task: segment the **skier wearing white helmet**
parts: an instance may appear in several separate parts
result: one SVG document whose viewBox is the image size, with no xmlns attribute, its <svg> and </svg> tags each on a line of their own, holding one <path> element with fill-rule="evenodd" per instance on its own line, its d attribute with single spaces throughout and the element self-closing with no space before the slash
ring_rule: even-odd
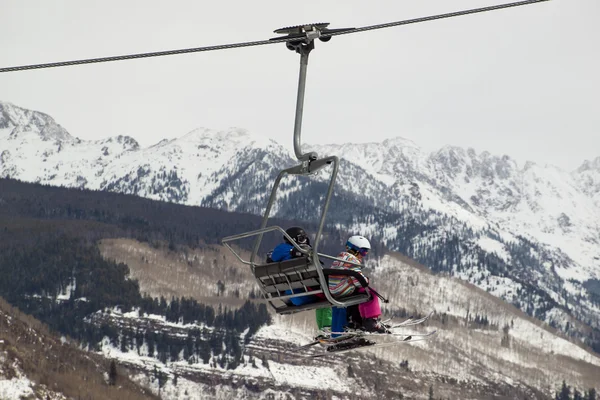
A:
<svg viewBox="0 0 600 400">
<path fill-rule="evenodd" d="M 389 333 L 385 325 L 380 322 L 379 318 L 381 311 L 378 297 L 373 295 L 372 299 L 355 307 L 349 307 L 348 310 L 350 312 L 355 328 L 361 328 L 369 332 Z M 369 240 L 362 236 L 354 235 L 347 240 L 346 246 L 346 250 L 338 255 L 337 258 L 358 264 L 362 263 L 363 258 L 367 256 L 371 248 Z M 333 275 L 329 277 L 329 290 L 334 297 L 341 297 L 349 295 L 356 291 L 364 293 L 364 289 L 356 278 L 343 275 Z M 346 313 L 346 309 L 334 307 L 332 315 L 332 332 L 342 332 L 347 322 Z M 334 261 L 332 265 L 333 269 L 350 269 L 358 272 L 362 274 L 362 267 L 358 265 L 347 263 L 340 261 Z M 340 335 L 338 334 L 332 334 L 332 338 Z"/>
</svg>

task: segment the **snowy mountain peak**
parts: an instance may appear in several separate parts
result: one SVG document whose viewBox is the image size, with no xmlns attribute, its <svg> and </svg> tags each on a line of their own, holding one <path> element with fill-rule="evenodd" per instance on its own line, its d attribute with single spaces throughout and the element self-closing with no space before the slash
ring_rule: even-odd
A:
<svg viewBox="0 0 600 400">
<path fill-rule="evenodd" d="M 591 197 L 595 203 L 600 209 L 600 156 L 592 161 L 586 160 L 577 170 L 572 173 L 573 177 L 577 182 L 582 191 Z"/>
<path fill-rule="evenodd" d="M 426 158 L 426 156 L 422 149 L 412 141 L 401 137 L 397 137 L 395 138 L 387 139 L 377 145 L 381 150 L 381 152 L 387 162 L 394 162 L 393 159 L 400 160 L 405 165 L 413 169 L 418 169 L 424 165 Z"/>
<path fill-rule="evenodd" d="M 321 155 L 336 155 L 357 165 L 377 177 L 381 180 L 390 183 L 389 177 L 407 176 L 407 171 L 411 171 L 415 173 L 425 166 L 426 160 L 426 155 L 418 145 L 407 139 L 400 137 L 387 139 L 382 142 L 360 143 L 347 143 L 307 146 L 307 150 L 314 151 Z"/>
<path fill-rule="evenodd" d="M 585 160 L 584 162 L 576 171 L 580 173 L 587 171 L 593 170 L 594 171 L 600 172 L 600 156 L 591 161 L 589 160 Z"/>
<path fill-rule="evenodd" d="M 443 171 L 447 171 L 454 175 L 465 170 L 471 163 L 469 159 L 470 158 L 466 151 L 462 148 L 453 146 L 445 146 L 431 155 L 431 159 L 434 163 L 439 165 Z"/>
<path fill-rule="evenodd" d="M 397 137 L 393 138 L 385 139 L 382 143 L 383 145 L 387 147 L 410 148 L 416 149 L 420 151 L 421 151 L 421 148 L 416 143 L 411 140 L 401 137 Z"/>
<path fill-rule="evenodd" d="M 267 139 L 250 133 L 250 132 L 242 128 L 233 127 L 223 130 L 216 130 L 205 128 L 197 128 L 175 141 L 180 143 L 183 142 L 208 145 L 217 145 L 225 147 L 254 146 L 252 147 L 267 147 L 277 144 L 273 140 Z"/>
<path fill-rule="evenodd" d="M 140 149 L 139 143 L 133 138 L 129 136 L 118 135 L 118 136 L 100 140 L 93 143 L 103 145 L 114 144 L 121 145 L 123 150 L 128 151 L 135 151 Z"/>
<path fill-rule="evenodd" d="M 43 113 L 24 109 L 7 102 L 0 102 L 0 130 L 7 130 L 9 134 L 10 139 L 15 139 L 24 135 L 31 134 L 35 134 L 39 136 L 44 140 L 57 140 L 61 142 L 74 141 L 73 137 L 62 127 L 55 122 L 53 118 Z"/>
<path fill-rule="evenodd" d="M 442 171 L 446 175 L 453 178 L 460 174 L 464 174 L 468 180 L 474 177 L 479 177 L 488 181 L 493 181 L 494 179 L 507 180 L 519 174 L 518 164 L 507 155 L 498 156 L 485 151 L 478 155 L 474 149 L 470 148 L 466 150 L 460 147 L 452 146 L 446 146 L 431 155 L 430 160 L 435 166 L 436 170 Z"/>
</svg>

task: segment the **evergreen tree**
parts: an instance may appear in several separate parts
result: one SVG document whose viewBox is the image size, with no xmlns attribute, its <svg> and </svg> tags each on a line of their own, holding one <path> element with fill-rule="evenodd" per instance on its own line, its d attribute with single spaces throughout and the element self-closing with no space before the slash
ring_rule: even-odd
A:
<svg viewBox="0 0 600 400">
<path fill-rule="evenodd" d="M 347 373 L 348 377 L 349 377 L 353 378 L 355 375 L 351 365 L 349 364 L 347 368 Z"/>
<path fill-rule="evenodd" d="M 557 393 L 556 398 L 556 400 L 571 400 L 570 391 L 570 387 L 565 384 L 567 383 L 563 380 L 561 389 L 559 393 Z"/>
<path fill-rule="evenodd" d="M 161 368 L 160 370 L 155 367 L 154 374 L 155 379 L 158 380 L 159 392 L 159 396 L 161 391 L 161 390 L 166 384 L 168 380 L 168 376 Z"/>
<path fill-rule="evenodd" d="M 147 338 L 148 350 L 148 356 L 150 357 L 154 357 L 155 351 L 155 345 L 154 332 L 147 332 L 146 334 Z"/>
<path fill-rule="evenodd" d="M 196 342 L 197 347 L 198 349 L 198 353 L 202 360 L 204 364 L 208 364 L 211 358 L 211 348 L 208 342 L 200 339 L 200 340 Z M 215 354 L 217 354 L 216 351 Z"/>
<path fill-rule="evenodd" d="M 118 375 L 117 372 L 116 364 L 114 360 L 112 360 L 110 364 L 109 371 L 109 385 L 114 386 L 116 385 Z"/>
<path fill-rule="evenodd" d="M 128 352 L 128 348 L 129 346 L 128 342 L 129 342 L 128 338 L 127 331 L 123 331 L 121 338 L 120 347 L 121 352 L 125 353 Z"/>
</svg>

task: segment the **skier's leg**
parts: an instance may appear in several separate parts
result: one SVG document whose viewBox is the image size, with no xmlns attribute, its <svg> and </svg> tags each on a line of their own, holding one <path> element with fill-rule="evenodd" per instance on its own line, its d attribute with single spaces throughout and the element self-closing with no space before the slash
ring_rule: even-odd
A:
<svg viewBox="0 0 600 400">
<path fill-rule="evenodd" d="M 358 308 L 359 308 L 360 315 L 363 319 L 376 318 L 381 315 L 381 310 L 378 296 L 372 296 L 371 300 L 367 302 L 359 304 Z M 362 288 L 358 291 L 365 291 Z"/>
<path fill-rule="evenodd" d="M 323 326 L 331 328 L 332 324 L 332 309 L 330 308 L 324 308 L 326 309 L 322 309 L 322 318 Z"/>
<path fill-rule="evenodd" d="M 331 337 L 336 337 L 340 336 L 340 332 L 343 332 L 344 326 L 346 322 L 346 308 L 332 307 L 332 323 L 331 327 L 333 332 L 337 332 L 339 333 L 332 333 Z"/>
<path fill-rule="evenodd" d="M 381 315 L 381 311 L 378 297 L 374 297 L 367 302 L 359 304 L 358 308 L 361 316 L 363 320 L 368 319 L 376 318 Z"/>
<path fill-rule="evenodd" d="M 317 327 L 320 330 L 322 330 L 322 326 L 323 326 L 321 319 L 321 309 L 316 309 L 315 311 L 315 315 Z"/>
<path fill-rule="evenodd" d="M 330 308 L 323 308 L 315 310 L 315 312 L 317 325 L 319 330 L 321 330 L 325 327 L 331 327 L 332 325 L 332 309 Z"/>
<path fill-rule="evenodd" d="M 361 327 L 362 325 L 362 319 L 358 305 L 354 305 L 347 307 L 347 311 L 348 325 L 351 328 L 357 329 Z"/>
<path fill-rule="evenodd" d="M 381 314 L 381 310 L 378 296 L 374 296 L 367 302 L 359 304 L 359 309 L 361 316 L 363 319 L 363 328 L 370 332 L 386 333 L 390 333 L 390 332 L 387 326 L 379 321 L 379 317 Z"/>
</svg>

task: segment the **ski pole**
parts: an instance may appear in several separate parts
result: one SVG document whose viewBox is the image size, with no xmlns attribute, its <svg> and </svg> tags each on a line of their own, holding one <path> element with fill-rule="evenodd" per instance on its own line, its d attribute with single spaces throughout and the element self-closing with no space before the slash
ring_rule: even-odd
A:
<svg viewBox="0 0 600 400">
<path fill-rule="evenodd" d="M 372 288 L 369 288 L 370 291 L 374 293 L 377 297 L 385 303 L 389 303 L 389 300 L 387 299 Z"/>
</svg>

